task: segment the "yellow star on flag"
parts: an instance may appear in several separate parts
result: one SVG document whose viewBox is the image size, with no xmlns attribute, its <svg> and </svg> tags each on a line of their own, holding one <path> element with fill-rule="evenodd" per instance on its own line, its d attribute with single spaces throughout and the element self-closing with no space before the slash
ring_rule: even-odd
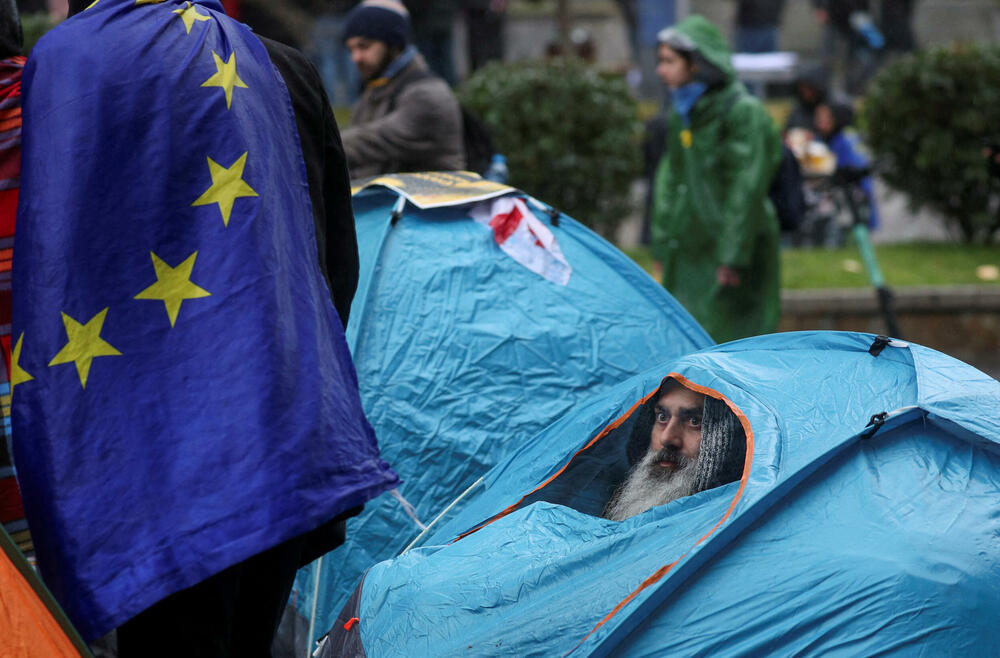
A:
<svg viewBox="0 0 1000 658">
<path fill-rule="evenodd" d="M 155 270 L 157 281 L 135 296 L 135 299 L 156 300 L 163 301 L 172 327 L 174 326 L 183 300 L 210 296 L 210 293 L 190 281 L 191 274 L 198 252 L 196 251 L 177 267 L 171 267 L 154 253 L 150 252 Z"/>
<path fill-rule="evenodd" d="M 84 11 L 88 10 L 95 6 L 101 0 L 93 0 L 85 9 Z"/>
<path fill-rule="evenodd" d="M 231 109 L 231 104 L 234 87 L 249 88 L 239 77 L 236 70 L 236 56 L 235 52 L 231 53 L 229 60 L 224 62 L 220 56 L 213 51 L 213 58 L 218 71 L 207 80 L 200 86 L 207 87 L 213 86 L 220 87 L 224 90 L 227 104 L 227 109 Z"/>
<path fill-rule="evenodd" d="M 220 165 L 208 157 L 207 160 L 213 184 L 196 200 L 190 205 L 194 206 L 209 205 L 214 203 L 218 205 L 225 226 L 227 227 L 235 200 L 242 197 L 255 197 L 259 196 L 242 178 L 248 152 L 244 152 L 233 165 L 227 168 Z"/>
<path fill-rule="evenodd" d="M 11 395 L 13 395 L 14 387 L 20 384 L 34 379 L 34 377 L 21 368 L 19 364 L 24 334 L 22 331 L 11 353 L 11 368 L 10 387 Z"/>
<path fill-rule="evenodd" d="M 166 0 L 136 0 L 134 5 L 156 4 L 158 4 L 163 2 Z"/>
<path fill-rule="evenodd" d="M 176 9 L 172 13 L 179 15 L 185 26 L 187 34 L 190 34 L 195 21 L 207 21 L 212 20 L 210 16 L 199 13 L 194 5 L 190 2 L 186 2 L 186 8 Z"/>
<path fill-rule="evenodd" d="M 101 331 L 108 311 L 106 307 L 92 318 L 85 324 L 81 324 L 65 313 L 61 313 L 68 339 L 67 343 L 53 358 L 48 365 L 51 366 L 73 362 L 76 366 L 81 385 L 85 390 L 92 362 L 96 357 L 122 355 L 117 349 L 100 337 Z"/>
</svg>

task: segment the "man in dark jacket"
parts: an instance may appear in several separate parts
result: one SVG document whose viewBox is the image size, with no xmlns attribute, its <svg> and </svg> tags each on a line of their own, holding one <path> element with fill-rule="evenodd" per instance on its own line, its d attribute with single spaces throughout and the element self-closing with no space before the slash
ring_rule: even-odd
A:
<svg viewBox="0 0 1000 658">
<path fill-rule="evenodd" d="M 221 424 L 216 436 L 206 434 L 197 439 L 214 460 L 226 465 L 222 475 L 205 469 L 193 473 L 207 482 L 194 492 L 179 491 L 178 499 L 188 504 L 191 527 L 168 542 L 160 541 L 166 551 L 175 551 L 172 570 L 156 577 L 153 604 L 142 586 L 148 576 L 138 568 L 119 585 L 136 599 L 112 604 L 91 619 L 87 608 L 75 610 L 76 617 L 87 617 L 89 636 L 104 632 L 109 624 L 119 623 L 119 656 L 236 656 L 269 655 L 271 643 L 298 567 L 344 542 L 344 521 L 361 510 L 359 505 L 393 485 L 397 478 L 378 457 L 369 425 L 350 411 L 340 417 L 330 413 L 334 406 L 316 401 L 309 386 L 297 385 L 296 404 L 313 407 L 300 432 L 291 410 L 282 411 L 280 384 L 259 390 L 259 398 L 267 400 L 269 418 L 254 418 L 243 424 L 256 435 L 245 436 L 276 470 L 285 462 L 279 452 L 316 454 L 303 461 L 295 459 L 290 489 L 251 490 L 258 485 L 244 480 L 243 499 L 210 480 L 225 479 L 224 471 L 245 468 L 239 455 L 223 450 L 222 441 L 230 432 Z M 224 16 L 217 2 L 139 4 L 128 2 L 70 0 L 71 17 L 93 5 L 95 13 L 106 12 L 105 23 L 97 29 L 108 30 L 111 23 L 133 16 L 152 25 L 160 21 L 193 39 L 157 41 L 155 46 L 198 57 L 198 63 L 214 54 L 219 72 L 201 85 L 207 95 L 216 92 L 211 119 L 206 113 L 198 118 L 203 123 L 212 119 L 252 150 L 250 157 L 265 150 L 253 150 L 260 133 L 271 131 L 271 161 L 293 163 L 278 175 L 261 157 L 226 188 L 216 182 L 223 179 L 219 172 L 237 169 L 210 160 L 212 186 L 202 195 L 232 193 L 228 202 L 211 199 L 209 205 L 223 216 L 217 226 L 235 237 L 253 227 L 286 226 L 278 230 L 260 229 L 264 240 L 237 244 L 242 251 L 232 251 L 233 258 L 244 262 L 256 252 L 262 256 L 259 280 L 264 280 L 287 301 L 292 288 L 317 311 L 300 308 L 296 322 L 306 338 L 314 331 L 317 344 L 335 344 L 336 360 L 348 359 L 343 368 L 351 369 L 344 391 L 325 389 L 325 396 L 343 397 L 342 407 L 346 412 L 357 399 L 356 383 L 342 335 L 357 283 L 358 259 L 345 157 L 327 97 L 315 70 L 298 51 L 264 38 L 255 47 L 252 33 Z M 168 85 L 172 69 L 151 67 L 142 82 L 154 90 L 153 100 L 161 104 L 160 115 L 167 115 L 191 101 L 187 86 Z M 184 552 L 204 552 L 206 532 L 216 532 L 229 516 L 252 520 L 218 538 L 227 542 L 208 551 L 215 564 L 205 561 L 194 568 L 182 561 Z M 269 201 L 269 211 L 254 215 L 249 205 L 242 206 L 247 223 L 234 231 L 241 201 L 234 197 L 273 197 L 282 192 L 294 203 L 281 205 L 284 212 L 274 213 L 275 201 Z M 115 118 L 118 130 L 103 137 L 107 140 L 125 140 L 139 148 L 147 147 L 142 133 L 129 130 L 149 118 L 124 114 Z M 142 531 L 125 543 L 134 549 L 136 564 L 149 557 L 141 548 L 145 533 L 154 536 L 161 530 L 137 512 L 133 515 Z M 315 507 L 296 520 L 281 516 L 280 504 L 298 496 L 314 495 Z M 43 86 L 54 74 L 52 52 L 44 52 L 38 60 L 35 78 L 42 97 L 51 92 Z M 192 146 L 190 138 L 179 138 L 170 151 L 171 162 L 188 156 L 203 161 L 202 145 Z M 190 386 L 212 385 L 225 386 L 226 372 L 207 369 L 191 378 Z M 296 260 L 296 254 L 274 254 L 284 245 L 316 245 L 317 261 L 299 248 L 300 264 L 283 268 Z M 295 271 L 314 274 L 317 265 L 327 285 L 292 279 Z M 224 34 L 229 53 L 199 50 L 199 39 L 211 39 L 210 44 L 221 43 Z M 153 463 L 140 444 L 124 446 L 121 450 L 132 450 L 135 464 Z M 115 488 L 134 477 L 130 472 L 114 472 L 103 488 Z M 165 223 L 167 240 L 181 240 L 184 222 Z M 246 352 L 264 354 L 270 349 L 295 351 L 295 345 L 260 345 Z M 43 227 L 48 216 L 41 206 L 25 218 Z M 326 376 L 323 366 L 302 365 L 301 376 Z M 90 97 L 98 101 L 108 90 L 104 79 L 99 77 Z M 76 96 L 55 94 L 56 109 L 78 101 Z M 86 166 L 104 171 L 115 167 L 95 156 Z M 236 293 L 216 296 L 222 306 L 238 303 Z M 200 197 L 193 203 L 184 200 L 172 213 L 203 205 Z M 334 485 L 341 477 L 337 469 L 353 478 L 351 485 Z M 94 555 L 85 567 L 107 563 L 105 556 Z M 60 594 L 64 598 L 76 599 L 81 585 Z M 239 57 L 239 65 L 228 78 L 223 72 Z M 281 357 L 291 368 L 298 360 L 292 353 Z M 252 187 L 245 182 L 253 176 L 252 166 L 261 167 Z M 170 499 L 160 506 L 162 513 L 173 513 Z M 276 271 L 269 271 L 267 258 L 278 258 Z M 274 432 L 275 417 L 288 431 Z M 216 510 L 223 510 L 215 526 L 209 525 Z M 103 419 L 95 415 L 87 422 L 98 427 Z M 72 216 L 72 226 L 82 225 L 84 217 Z M 175 473 L 162 478 L 164 482 L 179 482 Z M 317 459 L 333 465 L 317 471 Z M 166 453 L 173 459 L 184 459 L 176 450 Z M 170 391 L 163 390 L 163 404 L 169 404 Z M 279 117 L 270 124 L 261 120 L 264 116 Z M 284 319 L 270 315 L 276 328 Z M 305 203 L 311 204 L 312 222 L 308 218 Z M 196 413 L 211 414 L 216 411 L 207 407 Z M 278 110 L 261 108 L 273 101 Z M 170 121 L 170 116 L 160 116 L 160 125 Z M 141 485 L 154 490 L 160 482 Z M 72 31 L 74 19 L 62 26 Z M 34 520 L 46 521 L 45 517 L 37 512 Z M 273 246 L 266 244 L 272 235 L 276 242 Z M 296 133 L 300 150 L 293 147 Z M 351 464 L 354 454 L 362 460 Z M 297 236 L 289 242 L 284 234 Z M 32 161 L 45 159 L 39 153 Z M 328 291 L 333 303 L 324 299 Z M 199 466 L 209 469 L 210 461 Z M 98 584 L 92 591 L 103 592 Z M 300 241 L 303 230 L 308 239 Z M 288 181 L 270 182 L 279 177 Z"/>
<path fill-rule="evenodd" d="M 462 113 L 457 99 L 444 81 L 430 73 L 420 54 L 412 44 L 409 17 L 405 6 L 394 0 L 366 0 L 348 15 L 344 31 L 345 42 L 364 82 L 365 88 L 359 101 L 353 109 L 350 126 L 343 131 L 342 138 L 352 178 L 362 178 L 385 173 L 432 170 L 458 170 L 466 167 Z"/>
</svg>

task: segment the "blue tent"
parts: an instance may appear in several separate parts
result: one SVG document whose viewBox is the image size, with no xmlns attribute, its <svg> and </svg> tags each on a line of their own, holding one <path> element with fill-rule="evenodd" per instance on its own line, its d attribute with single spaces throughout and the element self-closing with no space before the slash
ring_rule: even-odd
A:
<svg viewBox="0 0 1000 658">
<path fill-rule="evenodd" d="M 1000 636 L 1000 382 L 931 349 L 856 333 L 805 332 L 752 337 L 672 360 L 579 405 L 489 472 L 482 490 L 422 546 L 372 568 L 343 616 L 357 621 L 334 625 L 329 647 L 375 656 L 742 655 L 996 655 Z M 588 485 L 587 460 L 620 453 L 639 404 L 656 391 L 667 375 L 728 403 L 747 433 L 747 459 L 741 480 L 656 507 L 620 523 L 579 511 L 573 492 Z"/>
<path fill-rule="evenodd" d="M 364 409 L 377 434 L 382 454 L 404 481 L 399 490 L 406 502 L 386 495 L 368 504 L 363 514 L 347 523 L 347 543 L 327 560 L 301 571 L 296 582 L 296 607 L 303 616 L 314 619 L 316 636 L 327 630 L 367 567 L 399 554 L 421 530 L 403 508 L 408 501 L 421 524 L 429 524 L 445 506 L 501 460 L 571 408 L 649 367 L 650 357 L 658 361 L 712 345 L 711 339 L 669 294 L 624 254 L 581 224 L 508 187 L 461 174 L 410 174 L 382 177 L 357 190 L 353 197 L 362 273 L 346 333 L 356 366 Z M 534 272 L 499 248 L 499 229 L 473 220 L 469 213 L 505 198 L 518 198 L 542 226 L 534 225 L 540 241 L 550 231 L 572 271 L 564 285 Z"/>
</svg>

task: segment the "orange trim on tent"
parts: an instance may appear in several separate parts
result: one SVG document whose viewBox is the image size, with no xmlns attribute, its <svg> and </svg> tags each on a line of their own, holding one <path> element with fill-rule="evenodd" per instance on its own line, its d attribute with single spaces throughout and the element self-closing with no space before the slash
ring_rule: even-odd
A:
<svg viewBox="0 0 1000 658">
<path fill-rule="evenodd" d="M 30 573 L 30 568 L 13 546 L 8 537 L 2 536 L 0 542 L 4 550 L 0 550 L 0 656 L 15 656 L 19 658 L 52 658 L 90 656 L 90 652 L 74 632 L 66 630 L 35 585 L 31 581 L 34 577 L 25 574 L 25 568 Z M 24 563 L 20 567 L 15 561 Z"/>
<path fill-rule="evenodd" d="M 754 440 L 752 428 L 748 419 L 742 411 L 730 400 L 715 390 L 696 384 L 680 374 L 671 372 L 661 380 L 660 387 L 668 379 L 673 379 L 686 388 L 724 402 L 739 420 L 746 436 L 746 453 L 744 467 L 739 486 L 727 510 L 717 523 L 677 560 L 660 568 L 642 582 L 640 586 L 614 607 L 570 652 L 574 651 L 645 589 L 658 582 L 693 549 L 710 537 L 730 516 L 743 494 L 753 462 Z M 655 395 L 659 387 L 642 398 L 625 413 L 606 427 L 574 455 L 560 470 L 515 503 L 481 524 L 462 534 L 451 542 L 454 543 L 515 511 L 527 497 L 547 486 L 564 472 L 575 458 L 620 426 L 642 405 Z"/>
<path fill-rule="evenodd" d="M 644 590 L 660 580 L 693 549 L 710 537 L 729 517 L 743 494 L 751 470 L 754 447 L 753 433 L 748 419 L 729 399 L 715 391 L 694 383 L 680 375 L 671 373 L 671 377 L 686 387 L 692 390 L 725 402 L 730 409 L 740 421 L 746 435 L 746 454 L 743 472 L 738 489 L 727 510 L 719 521 L 686 552 L 679 558 L 673 562 L 660 568 L 641 583 L 639 587 L 613 608 L 569 653 L 573 652 L 578 648 L 595 632 L 611 619 Z"/>
<path fill-rule="evenodd" d="M 456 542 L 516 510 L 521 503 L 529 496 L 545 487 L 562 474 L 573 460 L 627 420 L 636 410 L 653 396 L 657 391 L 653 391 L 636 403 L 624 414 L 610 424 L 582 448 L 576 452 L 573 456 L 560 470 L 534 489 L 525 495 L 518 501 L 490 519 L 457 537 L 452 543 Z"/>
</svg>

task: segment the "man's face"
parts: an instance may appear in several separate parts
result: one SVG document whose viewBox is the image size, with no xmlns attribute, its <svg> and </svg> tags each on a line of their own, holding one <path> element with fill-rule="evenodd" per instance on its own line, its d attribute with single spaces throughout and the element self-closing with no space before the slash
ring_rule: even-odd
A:
<svg viewBox="0 0 1000 658">
<path fill-rule="evenodd" d="M 368 81 L 378 76 L 390 62 L 392 58 L 388 45 L 381 41 L 359 36 L 355 36 L 346 40 L 345 45 L 349 52 L 352 61 L 356 66 L 363 80 Z"/>
<path fill-rule="evenodd" d="M 698 457 L 702 435 L 702 417 L 705 396 L 683 387 L 679 387 L 664 394 L 657 402 L 655 408 L 655 422 L 651 433 L 649 450 L 660 453 L 660 459 L 656 462 L 659 468 L 674 471 L 681 465 L 682 458 L 693 460 Z"/>
<path fill-rule="evenodd" d="M 693 79 L 695 67 L 676 51 L 666 44 L 660 44 L 658 51 L 658 63 L 656 71 L 661 80 L 670 87 L 675 89 L 689 82 Z"/>
<path fill-rule="evenodd" d="M 620 521 L 641 513 L 654 506 L 662 505 L 692 493 L 702 434 L 702 420 L 704 395 L 679 387 L 661 396 L 654 407 L 655 419 L 647 451 L 612 497 L 604 511 L 604 518 Z"/>
</svg>

